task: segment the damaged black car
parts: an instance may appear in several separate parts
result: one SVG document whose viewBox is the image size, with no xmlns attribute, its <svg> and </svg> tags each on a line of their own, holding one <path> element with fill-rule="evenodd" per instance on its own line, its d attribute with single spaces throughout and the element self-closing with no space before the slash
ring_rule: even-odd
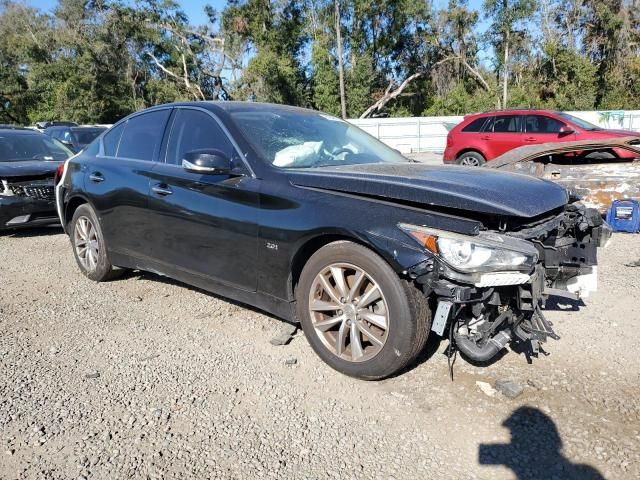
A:
<svg viewBox="0 0 640 480">
<path fill-rule="evenodd" d="M 42 133 L 29 129 L 0 127 L 0 230 L 12 229 L 58 223 L 59 219 L 56 212 L 55 201 L 54 180 L 57 169 L 72 155 L 71 151 Z"/>
<path fill-rule="evenodd" d="M 340 372 L 363 379 L 380 379 L 399 372 L 417 357 L 431 333 L 445 337 L 470 360 L 487 361 L 510 343 L 525 345 L 534 356 L 548 338 L 559 338 L 542 310 L 549 295 L 585 296 L 596 287 L 597 250 L 607 242 L 611 232 L 598 213 L 571 199 L 566 190 L 550 181 L 512 173 L 414 163 L 346 121 L 314 111 L 268 104 L 201 102 L 165 105 L 138 112 L 119 122 L 80 154 L 67 162 L 56 190 L 58 211 L 81 272 L 94 281 L 107 280 L 123 269 L 140 269 L 164 275 L 264 310 L 292 322 L 300 323 L 311 346 L 324 361 Z"/>
</svg>

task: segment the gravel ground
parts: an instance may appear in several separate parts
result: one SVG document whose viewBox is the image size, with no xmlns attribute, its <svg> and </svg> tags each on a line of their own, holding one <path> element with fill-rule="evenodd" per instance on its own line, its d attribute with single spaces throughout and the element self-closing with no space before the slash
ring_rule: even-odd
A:
<svg viewBox="0 0 640 480">
<path fill-rule="evenodd" d="M 549 355 L 527 364 L 524 356 L 510 352 L 489 367 L 477 368 L 457 359 L 454 383 L 449 379 L 444 342 L 433 336 L 418 364 L 395 378 L 375 383 L 356 381 L 334 372 L 317 359 L 299 332 L 287 347 L 269 344 L 283 324 L 270 316 L 152 274 L 132 272 L 110 283 L 94 284 L 82 276 L 76 268 L 67 238 L 57 228 L 0 236 L 0 478 L 231 478 L 436 478 L 441 479 L 640 478 L 640 413 L 639 360 L 640 236 L 617 235 L 601 257 L 601 289 L 583 307 L 553 303 L 548 313 L 562 339 L 545 345 Z M 525 388 L 514 400 L 492 390 L 496 381 L 507 379 Z"/>
</svg>

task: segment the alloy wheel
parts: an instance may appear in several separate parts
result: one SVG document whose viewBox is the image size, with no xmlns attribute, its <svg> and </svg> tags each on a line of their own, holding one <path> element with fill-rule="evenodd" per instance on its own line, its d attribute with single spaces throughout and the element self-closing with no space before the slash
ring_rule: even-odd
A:
<svg viewBox="0 0 640 480">
<path fill-rule="evenodd" d="M 375 357 L 382 349 L 387 339 L 389 330 L 389 316 L 387 304 L 381 289 L 374 279 L 365 271 L 357 266 L 345 263 L 331 264 L 320 272 L 313 281 L 309 296 L 309 312 L 315 332 L 323 343 L 334 355 L 351 362 L 362 362 Z"/>
<path fill-rule="evenodd" d="M 459 164 L 463 166 L 480 166 L 480 163 L 478 159 L 474 157 L 470 156 L 464 156 L 460 159 Z"/>
<path fill-rule="evenodd" d="M 99 244 L 96 229 L 91 220 L 85 216 L 80 216 L 76 222 L 74 232 L 74 244 L 77 256 L 83 267 L 88 271 L 93 271 L 97 266 L 99 255 Z"/>
</svg>

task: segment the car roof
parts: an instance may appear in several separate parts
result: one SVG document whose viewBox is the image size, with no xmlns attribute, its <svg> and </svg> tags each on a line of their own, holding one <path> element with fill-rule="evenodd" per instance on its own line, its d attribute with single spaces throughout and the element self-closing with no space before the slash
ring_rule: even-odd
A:
<svg viewBox="0 0 640 480">
<path fill-rule="evenodd" d="M 45 135 L 38 131 L 26 128 L 20 127 L 0 127 L 0 133 L 4 135 L 8 134 L 19 135 Z"/>
<path fill-rule="evenodd" d="M 540 109 L 531 109 L 522 108 L 518 109 L 512 109 L 496 110 L 481 112 L 470 114 L 465 116 L 465 118 L 480 117 L 489 115 L 506 114 L 520 114 L 524 115 L 529 114 L 550 114 L 554 115 L 558 113 L 558 112 L 552 110 Z"/>
<path fill-rule="evenodd" d="M 108 127 L 100 126 L 79 126 L 75 127 L 66 127 L 71 129 L 70 130 L 76 132 L 74 131 L 93 130 L 106 130 L 107 128 Z"/>
<path fill-rule="evenodd" d="M 155 106 L 135 113 L 140 113 L 157 109 L 172 107 L 195 107 L 204 108 L 213 111 L 217 111 L 221 110 L 226 112 L 243 111 L 247 111 L 266 112 L 275 110 L 297 112 L 308 112 L 321 113 L 321 112 L 305 108 L 279 104 L 242 101 L 192 101 L 190 102 L 181 102 L 169 103 Z"/>
</svg>

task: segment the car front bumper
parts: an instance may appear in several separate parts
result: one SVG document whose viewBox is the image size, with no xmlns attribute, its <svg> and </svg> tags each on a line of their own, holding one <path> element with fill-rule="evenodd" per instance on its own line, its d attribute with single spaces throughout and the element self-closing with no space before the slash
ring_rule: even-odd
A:
<svg viewBox="0 0 640 480">
<path fill-rule="evenodd" d="M 54 201 L 50 200 L 38 199 L 26 196 L 0 196 L 0 230 L 31 227 L 29 226 L 47 225 L 59 223 Z"/>
</svg>

